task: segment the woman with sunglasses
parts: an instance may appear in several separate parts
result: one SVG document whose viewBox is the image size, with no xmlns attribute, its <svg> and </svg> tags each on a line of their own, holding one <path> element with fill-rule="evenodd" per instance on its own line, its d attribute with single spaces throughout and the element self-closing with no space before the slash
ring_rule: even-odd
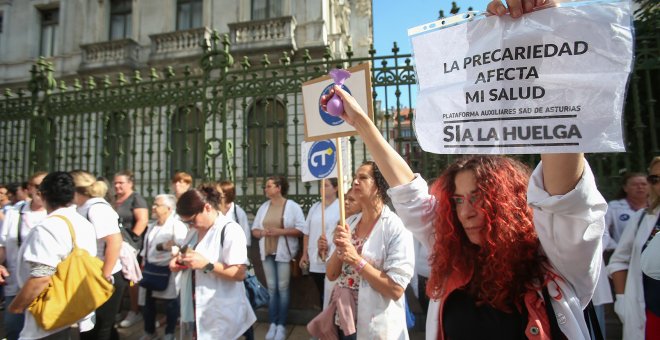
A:
<svg viewBox="0 0 660 340">
<path fill-rule="evenodd" d="M 656 156 L 650 163 L 648 181 L 651 186 L 649 207 L 638 211 L 632 215 L 611 258 L 607 269 L 612 279 L 616 300 L 614 306 L 615 311 L 623 323 L 623 339 L 656 339 L 660 333 L 660 281 L 650 277 L 642 272 L 640 257 L 645 253 L 648 245 L 660 230 L 660 156 Z"/>
<path fill-rule="evenodd" d="M 307 326 L 312 335 L 323 339 L 338 335 L 340 339 L 408 339 L 405 317 L 404 292 L 413 275 L 414 261 L 413 235 L 404 226 L 400 218 L 388 208 L 389 198 L 386 193 L 389 187 L 375 162 L 366 161 L 356 170 L 352 184 L 352 195 L 360 204 L 362 211 L 346 220 L 346 226 L 336 226 L 326 270 L 326 274 L 329 280 L 336 281 L 328 307 Z M 345 305 L 351 306 L 349 315 L 353 318 L 347 318 Z"/>
<path fill-rule="evenodd" d="M 343 100 L 344 108 L 343 119 L 355 127 L 390 185 L 389 193 L 397 212 L 406 226 L 431 253 L 431 271 L 426 291 L 432 300 L 428 308 L 426 332 L 427 339 L 471 338 L 476 339 L 568 338 L 581 339 L 591 337 L 582 312 L 589 303 L 597 280 L 602 260 L 602 237 L 606 204 L 596 187 L 594 177 L 582 154 L 541 154 L 542 162 L 531 176 L 528 167 L 513 158 L 498 156 L 477 156 L 461 159 L 450 165 L 438 178 L 430 190 L 426 183 L 385 140 L 377 128 L 350 94 L 335 86 L 335 90 Z M 492 2 L 488 9 L 493 13 L 507 10 L 500 3 Z"/>
<path fill-rule="evenodd" d="M 240 225 L 223 215 L 217 210 L 220 200 L 220 195 L 213 184 L 205 184 L 196 189 L 188 191 L 181 195 L 176 205 L 180 220 L 191 228 L 178 255 L 170 261 L 170 269 L 174 272 L 182 271 L 180 296 L 183 339 L 237 339 L 257 320 L 245 292 L 243 281 L 245 277 L 248 260 L 245 236 Z"/>
</svg>

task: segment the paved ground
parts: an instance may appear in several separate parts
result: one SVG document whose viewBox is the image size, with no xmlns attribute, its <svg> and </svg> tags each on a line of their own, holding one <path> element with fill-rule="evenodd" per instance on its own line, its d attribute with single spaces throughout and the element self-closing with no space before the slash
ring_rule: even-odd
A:
<svg viewBox="0 0 660 340">
<path fill-rule="evenodd" d="M 621 339 L 621 324 L 615 316 L 611 307 L 609 304 L 606 310 L 607 316 L 607 324 L 606 322 L 607 331 L 606 335 L 608 340 L 614 340 Z M 307 340 L 311 338 L 304 325 L 287 325 L 287 340 Z M 140 322 L 131 327 L 119 329 L 120 338 L 128 340 L 139 340 L 143 333 L 143 324 Z M 416 329 L 410 332 L 410 336 L 411 340 L 421 340 L 425 338 L 425 333 L 420 329 L 423 329 L 423 316 L 418 316 L 418 322 L 421 322 Z M 264 338 L 269 326 L 267 322 L 257 322 L 255 325 L 255 339 L 260 340 Z M 165 322 L 164 315 L 158 315 L 161 325 L 157 330 L 159 335 L 162 336 L 164 332 L 164 324 Z M 72 340 L 78 340 L 77 329 L 72 329 Z M 257 314 L 261 320 L 265 319 L 264 311 L 260 310 Z M 0 326 L 0 339 L 4 339 L 4 327 Z M 4 325 L 3 318 L 4 313 L 0 312 L 1 325 Z M 178 326 L 177 328 L 177 336 L 178 334 Z"/>
<path fill-rule="evenodd" d="M 287 340 L 308 340 L 311 338 L 304 325 L 287 325 Z M 119 329 L 120 338 L 130 340 L 138 340 L 143 333 L 142 330 L 142 323 L 140 322 L 132 327 L 123 329 Z M 264 322 L 257 322 L 255 325 L 255 339 L 260 340 L 264 339 L 269 327 L 269 324 Z M 422 340 L 425 338 L 423 332 L 416 331 L 418 332 L 411 332 L 410 335 L 411 340 Z M 158 334 L 162 336 L 164 332 L 164 325 L 161 325 L 158 330 Z M 164 315 L 162 321 L 164 324 Z M 177 328 L 177 336 L 178 334 L 178 326 Z"/>
</svg>

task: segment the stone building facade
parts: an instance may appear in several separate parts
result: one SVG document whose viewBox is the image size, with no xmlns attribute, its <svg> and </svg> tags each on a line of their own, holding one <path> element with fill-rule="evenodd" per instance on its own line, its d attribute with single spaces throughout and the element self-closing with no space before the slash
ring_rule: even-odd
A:
<svg viewBox="0 0 660 340">
<path fill-rule="evenodd" d="M 328 45 L 335 56 L 342 55 L 350 44 L 356 56 L 366 56 L 373 40 L 372 9 L 371 0 L 122 0 L 0 0 L 0 85 L 7 86 L 24 84 L 30 77 L 30 68 L 41 55 L 54 62 L 55 78 L 62 79 L 83 75 L 101 74 L 186 63 L 196 64 L 201 54 L 200 40 L 209 38 L 213 30 L 231 36 L 231 52 L 237 59 L 246 56 L 255 61 L 267 54 L 277 60 L 285 50 L 293 59 L 307 48 L 312 57 L 321 56 Z"/>
</svg>

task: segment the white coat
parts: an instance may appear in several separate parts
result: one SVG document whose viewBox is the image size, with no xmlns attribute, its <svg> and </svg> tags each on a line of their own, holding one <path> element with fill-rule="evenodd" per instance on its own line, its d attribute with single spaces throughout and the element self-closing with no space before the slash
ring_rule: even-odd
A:
<svg viewBox="0 0 660 340">
<path fill-rule="evenodd" d="M 373 267 L 384 272 L 396 283 L 405 289 L 413 276 L 414 270 L 414 248 L 412 235 L 404 226 L 400 218 L 385 205 L 377 223 L 363 246 L 361 256 Z M 361 279 L 358 293 L 357 332 L 357 339 L 361 340 L 382 339 L 409 339 L 406 323 L 404 296 L 397 300 L 393 300 L 384 296 L 370 286 L 366 279 Z M 359 213 L 346 220 L 353 232 L 363 214 Z M 331 254 L 336 249 L 331 242 Z"/>
<path fill-rule="evenodd" d="M 537 166 L 529 181 L 528 194 L 528 204 L 534 208 L 533 222 L 543 249 L 551 264 L 553 272 L 559 274 L 560 278 L 550 282 L 547 286 L 551 296 L 560 295 L 557 290 L 561 290 L 561 299 L 552 299 L 552 305 L 557 317 L 560 330 L 569 339 L 589 339 L 589 333 L 583 314 L 583 310 L 591 299 L 602 264 L 602 237 L 604 226 L 604 215 L 607 207 L 604 199 L 597 190 L 593 174 L 587 162 L 581 178 L 573 190 L 561 196 L 552 196 L 543 189 L 543 177 L 541 165 Z M 406 226 L 423 245 L 433 249 L 433 219 L 428 215 L 433 214 L 435 201 L 434 197 L 429 194 L 426 182 L 417 174 L 412 182 L 389 189 L 389 193 L 396 209 Z M 426 321 L 426 339 L 437 339 L 440 301 L 431 299 L 429 306 Z M 537 291 L 540 297 L 542 292 Z"/>
<path fill-rule="evenodd" d="M 151 223 L 145 233 L 145 244 L 140 253 L 144 261 L 147 260 L 151 263 L 160 266 L 167 266 L 172 258 L 172 252 L 165 250 L 161 251 L 157 250 L 157 244 L 164 243 L 173 240 L 175 245 L 182 245 L 188 231 L 187 226 L 182 222 L 172 213 L 161 227 L 157 222 Z M 180 279 L 180 272 L 170 274 L 168 286 L 164 291 L 152 291 L 153 298 L 168 299 L 175 299 L 179 295 Z M 140 286 L 139 293 L 139 300 L 143 302 L 146 295 L 146 289 Z M 144 253 L 148 250 L 148 254 Z"/>
<path fill-rule="evenodd" d="M 243 282 L 222 279 L 213 273 L 205 273 L 198 269 L 195 273 L 195 318 L 198 340 L 237 339 L 256 321 L 256 317 L 249 303 Z M 244 233 L 240 225 L 219 213 L 214 224 L 194 249 L 212 263 L 221 263 L 225 265 L 248 264 L 246 241 Z M 197 230 L 191 229 L 186 238 L 185 245 L 197 239 Z M 192 282 L 186 277 L 182 277 L 182 300 L 190 297 L 183 297 L 184 292 L 189 291 L 185 286 Z M 224 246 L 221 247 L 221 230 L 226 224 Z M 187 276 L 191 275 L 191 270 L 187 270 L 183 273 Z"/>
<path fill-rule="evenodd" d="M 598 280 L 594 292 L 592 299 L 594 306 L 597 306 L 611 303 L 613 302 L 612 289 L 608 278 L 607 271 L 604 261 L 600 271 Z M 602 243 L 604 247 L 611 242 L 611 238 L 609 233 L 608 228 L 604 228 Z"/>
<path fill-rule="evenodd" d="M 303 234 L 309 236 L 308 249 L 308 254 L 310 266 L 309 268 L 310 272 L 319 273 L 326 273 L 326 263 L 321 260 L 318 254 L 318 241 L 321 235 L 322 207 L 321 206 L 322 202 L 317 202 L 310 208 L 303 231 Z M 325 234 L 326 240 L 330 241 L 332 240 L 332 236 L 339 220 L 339 200 L 335 199 L 331 205 L 325 208 Z"/>
<path fill-rule="evenodd" d="M 640 259 L 642 247 L 647 240 L 657 220 L 660 213 L 660 207 L 654 210 L 652 214 L 646 213 L 638 229 L 638 225 L 641 216 L 645 209 L 635 212 L 631 218 L 623 233 L 607 267 L 609 274 L 623 270 L 628 270 L 624 294 L 624 304 L 623 337 L 624 340 L 635 340 L 644 338 L 646 318 L 641 266 Z"/>
<path fill-rule="evenodd" d="M 305 219 L 304 214 L 300 206 L 295 202 L 293 200 L 287 199 L 283 217 L 283 222 L 284 228 L 294 228 L 299 230 L 302 232 L 305 226 Z M 277 253 L 276 251 L 275 261 L 280 262 L 287 262 L 291 261 L 298 251 L 299 245 L 298 237 L 285 236 L 287 237 L 278 237 Z M 257 229 L 264 230 L 263 222 L 271 202 L 269 199 L 259 207 L 253 223 L 252 230 Z M 262 261 L 264 261 L 267 254 L 265 254 L 265 238 L 261 237 L 259 241 L 259 247 Z"/>
</svg>

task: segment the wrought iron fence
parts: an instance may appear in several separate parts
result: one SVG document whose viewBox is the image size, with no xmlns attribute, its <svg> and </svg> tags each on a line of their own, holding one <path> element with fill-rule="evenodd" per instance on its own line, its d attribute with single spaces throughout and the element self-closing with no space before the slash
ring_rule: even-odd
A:
<svg viewBox="0 0 660 340">
<path fill-rule="evenodd" d="M 307 209 L 318 196 L 318 185 L 300 182 L 300 143 L 304 136 L 301 83 L 325 74 L 333 67 L 347 67 L 366 62 L 371 63 L 374 106 L 377 110 L 375 119 L 382 132 L 417 171 L 430 178 L 438 174 L 454 156 L 423 153 L 416 143 L 410 122 L 414 114 L 413 101 L 417 89 L 411 55 L 400 54 L 395 42 L 390 55 L 380 56 L 372 49 L 368 57 L 356 58 L 349 49 L 344 59 L 332 59 L 329 52 L 321 59 L 312 59 L 306 51 L 293 60 L 286 53 L 275 63 L 265 56 L 259 65 L 253 65 L 246 59 L 236 63 L 231 55 L 228 39 L 215 33 L 202 44 L 203 56 L 199 65 L 148 71 L 144 74 L 138 71 L 128 77 L 124 74 L 76 80 L 69 84 L 53 79 L 53 65 L 41 58 L 34 66 L 27 90 L 4 90 L 4 99 L 0 100 L 0 182 L 22 181 L 33 171 L 84 169 L 110 178 L 117 170 L 132 169 L 136 176 L 136 190 L 148 198 L 169 191 L 169 178 L 176 171 L 188 171 L 199 181 L 230 178 L 235 181 L 239 189 L 238 202 L 253 214 L 264 199 L 260 188 L 269 175 L 280 174 L 287 176 L 291 182 L 290 196 Z M 624 118 L 628 152 L 617 154 L 593 154 L 588 156 L 597 174 L 599 185 L 606 196 L 612 197 L 617 189 L 622 169 L 643 171 L 651 158 L 660 154 L 658 147 L 657 101 L 660 72 L 660 34 L 637 37 L 635 71 L 631 79 Z M 369 158 L 359 137 L 350 137 L 352 165 Z M 527 163 L 538 162 L 538 156 L 521 156 Z"/>
</svg>

